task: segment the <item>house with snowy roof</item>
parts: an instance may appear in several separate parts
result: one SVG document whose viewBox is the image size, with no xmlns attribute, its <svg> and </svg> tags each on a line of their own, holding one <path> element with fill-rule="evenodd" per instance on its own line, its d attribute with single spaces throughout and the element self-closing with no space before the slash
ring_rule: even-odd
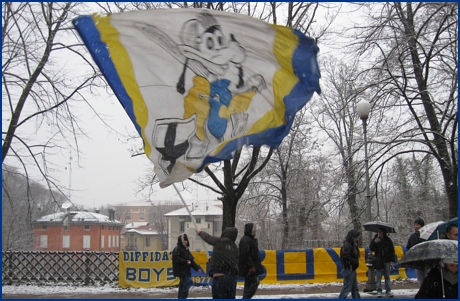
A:
<svg viewBox="0 0 460 301">
<path fill-rule="evenodd" d="M 120 235 L 123 224 L 119 221 L 114 219 L 114 210 L 109 208 L 109 216 L 99 214 L 98 209 L 96 212 L 80 211 L 72 211 L 58 212 L 43 216 L 32 222 L 33 228 L 33 239 L 34 249 L 40 251 L 105 251 L 116 252 L 120 251 Z"/>
<path fill-rule="evenodd" d="M 163 249 L 161 238 L 161 234 L 157 231 L 156 227 L 152 225 L 148 222 L 133 222 L 127 224 L 123 227 L 121 235 L 122 239 L 122 244 L 121 251 L 158 251 Z"/>
<path fill-rule="evenodd" d="M 220 236 L 222 232 L 221 231 L 223 216 L 223 212 L 221 207 L 209 204 L 208 202 L 198 202 L 165 214 L 164 215 L 168 220 L 168 249 L 171 250 L 177 245 L 177 240 L 179 235 L 186 233 L 189 239 L 190 249 L 198 251 L 203 250 L 204 248 L 202 240 L 195 232 L 196 228 L 190 216 L 189 211 L 193 216 L 196 222 L 196 226 L 200 229 L 214 236 Z"/>
</svg>

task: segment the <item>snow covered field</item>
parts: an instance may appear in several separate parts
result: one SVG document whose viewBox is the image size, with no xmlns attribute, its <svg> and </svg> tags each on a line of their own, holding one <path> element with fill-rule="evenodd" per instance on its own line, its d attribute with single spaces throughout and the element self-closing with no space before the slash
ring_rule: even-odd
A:
<svg viewBox="0 0 460 301">
<path fill-rule="evenodd" d="M 177 293 L 177 287 L 157 288 L 136 288 L 126 289 L 114 284 L 99 286 L 80 287 L 63 285 L 48 285 L 44 286 L 32 285 L 24 285 L 16 286 L 14 285 L 2 286 L 2 298 L 16 298 L 20 297 L 27 298 L 54 298 L 64 296 L 71 298 L 92 298 L 96 299 L 101 298 L 126 298 L 126 294 L 133 294 L 133 297 L 142 298 L 145 294 L 145 298 L 154 299 L 167 298 L 172 299 Z M 327 284 L 318 284 L 260 285 L 258 291 L 253 299 L 336 299 L 343 283 L 329 283 Z M 211 294 L 210 287 L 192 287 L 190 290 L 191 299 L 211 299 Z M 395 289 L 392 291 L 394 295 L 394 299 L 412 299 L 419 290 L 412 288 L 408 289 Z M 360 292 L 363 299 L 373 299 L 377 298 L 375 292 L 371 293 Z M 241 299 L 242 291 L 242 287 L 238 285 L 237 294 L 237 299 Z M 198 293 L 204 294 L 204 297 L 192 297 Z M 314 293 L 314 291 L 324 291 L 321 293 Z M 286 294 L 280 293 L 285 291 Z M 302 293 L 307 291 L 310 293 Z"/>
</svg>

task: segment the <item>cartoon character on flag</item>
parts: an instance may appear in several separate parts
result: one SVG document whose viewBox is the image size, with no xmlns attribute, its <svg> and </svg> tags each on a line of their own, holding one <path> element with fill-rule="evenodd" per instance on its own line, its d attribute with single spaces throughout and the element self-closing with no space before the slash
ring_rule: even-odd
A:
<svg viewBox="0 0 460 301">
<path fill-rule="evenodd" d="M 225 37 L 217 20 L 209 13 L 205 11 L 199 13 L 196 18 L 188 20 L 183 24 L 180 33 L 181 44 L 177 44 L 170 36 L 155 26 L 143 23 L 135 23 L 136 27 L 143 32 L 146 37 L 157 43 L 183 65 L 183 70 L 178 79 L 177 86 L 177 93 L 184 94 L 184 120 L 161 120 L 156 127 L 168 127 L 167 131 L 156 130 L 153 137 L 154 145 L 163 156 L 162 161 L 170 161 L 166 168 L 169 173 L 176 160 L 183 155 L 189 160 L 202 158 L 206 153 L 211 140 L 217 143 L 223 142 L 228 126 L 231 130 L 231 138 L 242 133 L 247 120 L 246 111 L 255 93 L 264 89 L 266 85 L 262 75 L 256 74 L 245 79 L 243 65 L 246 58 L 245 49 L 238 43 L 233 34 Z M 193 87 L 187 92 L 184 87 L 185 75 L 189 68 L 196 75 L 193 79 Z M 191 123 L 189 118 L 196 121 L 196 133 L 189 133 L 190 127 L 184 125 Z M 176 136 L 178 131 L 185 135 L 175 143 Z M 159 131 L 165 135 L 158 135 Z"/>
<path fill-rule="evenodd" d="M 77 17 L 73 22 L 88 49 L 132 121 L 143 140 L 146 155 L 153 162 L 162 187 L 187 179 L 192 173 L 199 172 L 209 163 L 231 159 L 235 150 L 245 145 L 278 147 L 284 137 L 288 134 L 296 113 L 308 102 L 314 92 L 320 93 L 319 81 L 320 73 L 316 58 L 318 48 L 314 40 L 291 28 L 269 24 L 260 20 L 239 14 L 201 9 L 156 9 L 152 10 L 127 12 L 105 16 L 94 15 Z"/>
</svg>

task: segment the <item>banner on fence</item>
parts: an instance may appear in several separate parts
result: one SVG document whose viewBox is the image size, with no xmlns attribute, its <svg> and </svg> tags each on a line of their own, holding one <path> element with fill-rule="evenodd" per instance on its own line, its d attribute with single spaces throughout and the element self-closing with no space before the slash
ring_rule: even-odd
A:
<svg viewBox="0 0 460 301">
<path fill-rule="evenodd" d="M 260 256 L 265 273 L 259 276 L 261 284 L 286 284 L 319 283 L 342 282 L 340 256 L 340 248 L 316 248 L 304 250 L 260 250 Z M 135 251 L 129 252 L 120 252 L 119 259 L 119 286 L 124 287 L 139 287 L 143 288 L 178 285 L 179 279 L 172 275 L 172 259 L 170 251 Z M 205 251 L 192 252 L 196 262 L 204 272 L 199 273 L 191 269 L 191 283 L 196 286 L 212 284 L 208 275 L 209 267 Z M 360 264 L 357 273 L 358 281 L 367 281 L 366 273 L 367 269 L 366 264 L 368 249 L 361 248 Z M 397 264 L 390 274 L 390 278 L 408 278 L 406 272 L 411 273 L 411 269 L 400 268 Z M 403 255 L 405 250 L 400 246 L 396 246 L 395 251 L 398 261 Z M 241 285 L 244 281 L 243 277 L 237 277 Z"/>
<path fill-rule="evenodd" d="M 161 286 L 171 286 L 179 283 L 179 279 L 173 276 L 172 269 L 172 261 L 170 251 L 162 251 L 128 252 L 124 251 L 119 253 L 119 286 L 124 287 L 140 287 L 145 288 Z"/>
</svg>

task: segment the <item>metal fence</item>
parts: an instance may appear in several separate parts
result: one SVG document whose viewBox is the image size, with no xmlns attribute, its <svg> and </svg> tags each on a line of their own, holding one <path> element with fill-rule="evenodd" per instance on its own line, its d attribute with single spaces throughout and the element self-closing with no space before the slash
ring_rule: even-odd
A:
<svg viewBox="0 0 460 301">
<path fill-rule="evenodd" d="M 56 251 L 2 251 L 2 285 L 6 285 L 30 283 L 44 284 L 49 283 L 65 283 L 73 285 L 88 285 L 98 283 L 104 284 L 108 282 L 118 282 L 119 276 L 119 252 L 70 251 L 66 252 Z"/>
<path fill-rule="evenodd" d="M 302 242 L 302 244 L 301 249 L 318 248 L 340 248 L 342 243 L 341 241 L 320 240 L 306 240 Z"/>
<path fill-rule="evenodd" d="M 102 284 L 119 281 L 119 252 L 79 251 L 2 251 L 2 285 L 23 284 L 27 284 L 31 283 L 38 284 L 61 283 L 66 283 L 70 285 L 85 285 Z M 320 248 L 337 247 L 337 243 L 318 240 L 303 241 L 303 248 Z"/>
</svg>

